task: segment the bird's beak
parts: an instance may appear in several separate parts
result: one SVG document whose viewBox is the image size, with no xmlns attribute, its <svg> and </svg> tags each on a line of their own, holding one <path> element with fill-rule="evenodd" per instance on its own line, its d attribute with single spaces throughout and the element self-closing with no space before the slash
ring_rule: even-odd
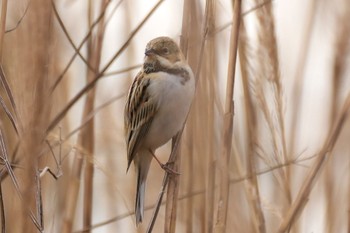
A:
<svg viewBox="0 0 350 233">
<path fill-rule="evenodd" d="M 146 57 L 147 56 L 154 55 L 155 54 L 155 50 L 153 49 L 146 49 L 145 52 Z"/>
</svg>

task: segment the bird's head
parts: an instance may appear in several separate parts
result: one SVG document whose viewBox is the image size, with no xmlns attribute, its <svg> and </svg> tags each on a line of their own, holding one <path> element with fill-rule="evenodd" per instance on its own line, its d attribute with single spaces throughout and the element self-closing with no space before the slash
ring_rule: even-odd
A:
<svg viewBox="0 0 350 233">
<path fill-rule="evenodd" d="M 145 63 L 152 63 L 157 62 L 164 63 L 165 61 L 170 63 L 171 64 L 184 60 L 184 57 L 179 47 L 176 43 L 175 41 L 168 37 L 159 37 L 150 41 L 147 45 L 145 51 Z"/>
</svg>

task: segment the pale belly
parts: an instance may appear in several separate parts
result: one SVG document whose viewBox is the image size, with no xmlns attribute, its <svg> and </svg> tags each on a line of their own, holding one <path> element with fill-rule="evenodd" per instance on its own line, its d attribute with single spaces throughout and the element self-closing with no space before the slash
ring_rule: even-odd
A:
<svg viewBox="0 0 350 233">
<path fill-rule="evenodd" d="M 153 85 L 151 90 L 158 90 L 154 96 L 159 102 L 159 109 L 154 119 L 153 120 L 147 135 L 143 143 L 142 147 L 155 150 L 167 142 L 180 131 L 184 123 L 192 101 L 194 93 L 194 81 L 193 79 L 183 84 L 177 79 L 179 78 L 169 75 L 163 79 L 158 79 Z"/>
</svg>

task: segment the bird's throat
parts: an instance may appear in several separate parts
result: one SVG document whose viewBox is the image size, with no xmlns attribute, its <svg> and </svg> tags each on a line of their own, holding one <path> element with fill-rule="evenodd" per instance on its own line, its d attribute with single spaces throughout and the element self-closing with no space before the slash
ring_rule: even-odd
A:
<svg viewBox="0 0 350 233">
<path fill-rule="evenodd" d="M 188 71 L 184 68 L 178 67 L 168 67 L 163 65 L 157 60 L 153 60 L 148 62 L 146 60 L 143 66 L 144 72 L 147 74 L 159 72 L 165 72 L 170 74 L 175 75 L 181 78 L 182 79 L 181 83 L 183 84 L 190 79 L 190 75 Z"/>
</svg>

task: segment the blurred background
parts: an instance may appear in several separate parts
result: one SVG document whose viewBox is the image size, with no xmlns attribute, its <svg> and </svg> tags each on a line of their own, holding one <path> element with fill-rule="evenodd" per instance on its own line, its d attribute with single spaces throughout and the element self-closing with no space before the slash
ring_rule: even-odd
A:
<svg viewBox="0 0 350 233">
<path fill-rule="evenodd" d="M 143 63 L 144 49 L 148 41 L 159 36 L 169 36 L 179 43 L 197 78 L 196 95 L 181 140 L 178 158 L 180 175 L 176 178 L 179 185 L 174 192 L 166 192 L 163 201 L 175 197 L 174 204 L 162 203 L 152 232 L 230 232 L 249 233 L 253 232 L 334 233 L 350 232 L 350 124 L 348 120 L 350 81 L 350 2 L 346 0 L 312 0 L 308 1 L 256 0 L 235 1 L 223 0 L 147 0 L 57 0 L 1 0 L 0 31 L 0 100 L 1 104 L 0 119 L 0 198 L 1 232 L 147 232 L 162 185 L 164 172 L 154 161 L 150 170 L 146 191 L 146 208 L 144 222 L 136 228 L 133 214 L 136 183 L 136 175 L 133 167 L 126 173 L 127 164 L 123 118 L 126 95 L 133 79 Z M 171 152 L 171 141 L 155 153 L 165 164 Z M 239 29 L 235 25 L 234 4 L 239 13 Z M 226 93 L 233 86 L 233 99 Z M 169 218 L 170 212 L 177 213 L 176 218 Z M 232 112 L 227 110 L 233 100 Z M 175 227 L 167 228 L 170 221 Z M 233 124 L 232 135 L 229 122 Z M 231 59 L 237 55 L 236 63 Z"/>
</svg>

